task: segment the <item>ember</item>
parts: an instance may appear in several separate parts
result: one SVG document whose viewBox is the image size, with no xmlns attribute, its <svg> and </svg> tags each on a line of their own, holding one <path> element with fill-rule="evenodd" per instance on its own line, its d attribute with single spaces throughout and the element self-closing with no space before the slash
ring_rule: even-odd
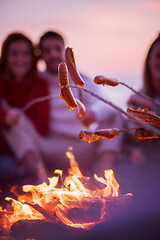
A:
<svg viewBox="0 0 160 240">
<path fill-rule="evenodd" d="M 11 207 L 8 203 L 6 209 L 0 209 L 1 218 L 0 221 L 0 225 L 1 229 L 10 230 L 11 226 L 17 221 L 26 219 L 31 220 L 44 220 L 49 222 L 60 223 L 75 228 L 90 229 L 97 224 L 104 221 L 108 218 L 108 203 L 113 203 L 118 202 L 118 204 L 125 202 L 123 200 L 129 199 L 132 194 L 127 194 L 123 196 L 118 195 L 119 185 L 114 177 L 114 173 L 111 169 L 104 171 L 104 178 L 98 177 L 95 173 L 94 177 L 97 182 L 103 184 L 103 188 L 94 185 L 89 177 L 83 176 L 75 159 L 71 151 L 68 151 L 66 154 L 70 162 L 70 167 L 68 171 L 68 175 L 63 181 L 63 171 L 59 170 L 55 170 L 55 176 L 49 179 L 49 184 L 44 182 L 39 185 L 25 185 L 21 188 L 25 191 L 23 195 L 19 195 L 17 200 L 10 197 L 6 197 L 6 201 L 11 201 Z"/>
</svg>

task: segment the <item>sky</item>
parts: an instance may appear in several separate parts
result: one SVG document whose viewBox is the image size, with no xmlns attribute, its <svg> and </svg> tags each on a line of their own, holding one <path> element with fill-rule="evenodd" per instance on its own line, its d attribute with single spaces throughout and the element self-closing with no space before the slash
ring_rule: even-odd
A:
<svg viewBox="0 0 160 240">
<path fill-rule="evenodd" d="M 6 36 L 12 32 L 17 31 L 25 33 L 36 44 L 40 36 L 45 32 L 49 30 L 56 30 L 64 36 L 66 42 L 66 46 L 73 48 L 75 55 L 76 63 L 79 70 L 93 79 L 96 75 L 104 75 L 108 77 L 115 78 L 120 82 L 124 82 L 132 87 L 136 90 L 140 89 L 142 85 L 143 63 L 148 49 L 151 43 L 160 31 L 160 0 L 78 0 L 80 1 L 72 0 L 12 0 L 0 0 L 0 46 Z M 105 86 L 101 88 L 103 95 L 120 106 L 125 107 L 128 98 L 132 92 L 123 86 L 119 86 L 115 88 Z"/>
</svg>

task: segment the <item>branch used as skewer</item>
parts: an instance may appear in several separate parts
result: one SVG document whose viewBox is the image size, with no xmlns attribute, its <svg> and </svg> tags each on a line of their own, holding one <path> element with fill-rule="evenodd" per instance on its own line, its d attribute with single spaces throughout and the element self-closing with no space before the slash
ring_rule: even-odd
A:
<svg viewBox="0 0 160 240">
<path fill-rule="evenodd" d="M 154 99 L 148 96 L 141 92 L 139 92 L 134 89 L 127 84 L 123 82 L 119 82 L 117 79 L 109 78 L 106 77 L 102 75 L 97 75 L 94 79 L 94 83 L 101 85 L 108 85 L 114 87 L 120 84 L 126 87 L 132 91 L 136 94 L 140 96 L 153 103 L 153 104 L 158 106 L 159 107 L 160 107 L 160 103 L 158 102 Z"/>
<path fill-rule="evenodd" d="M 27 202 L 24 203 L 26 204 L 33 208 L 34 209 L 38 212 L 42 214 L 45 218 L 46 219 L 52 222 L 57 222 L 57 220 L 55 216 L 53 214 L 53 216 L 45 209 L 38 204 L 34 204 Z"/>
<path fill-rule="evenodd" d="M 142 121 L 135 118 L 130 114 L 126 112 L 121 108 L 113 103 L 101 97 L 93 92 L 92 92 L 89 90 L 83 87 L 72 85 L 68 85 L 67 87 L 80 89 L 81 90 L 88 93 L 89 94 L 93 96 L 103 102 L 107 104 L 118 111 L 124 115 L 132 121 L 133 121 L 139 125 L 139 126 L 144 128 L 149 131 L 153 131 L 154 132 L 160 136 L 160 130 L 158 130 L 158 129 L 151 126 L 149 126 Z"/>
<path fill-rule="evenodd" d="M 134 118 L 131 114 L 125 112 L 123 109 L 109 101 L 103 98 L 87 89 L 83 87 L 72 85 L 68 85 L 67 87 L 80 89 L 81 90 L 86 92 L 96 98 L 112 107 L 123 114 L 132 121 L 136 122 L 138 125 L 146 129 L 146 130 L 154 132 L 160 136 L 160 131 L 156 128 L 149 126 L 142 121 Z M 55 98 L 61 97 L 57 94 L 53 94 L 44 97 L 40 97 L 32 100 L 28 103 L 22 108 L 22 112 L 24 112 L 26 111 L 35 104 L 41 102 L 51 100 Z"/>
<path fill-rule="evenodd" d="M 136 131 L 138 129 L 136 128 L 128 128 L 126 129 L 120 129 L 119 131 L 120 133 L 124 133 L 130 131 Z"/>
<path fill-rule="evenodd" d="M 22 112 L 25 112 L 31 107 L 35 104 L 38 103 L 51 100 L 55 98 L 58 98 L 60 96 L 57 94 L 51 94 L 53 95 L 49 95 L 42 97 L 36 98 L 27 103 L 22 109 Z"/>
<path fill-rule="evenodd" d="M 139 139 L 152 139 L 159 138 L 159 136 L 152 132 L 148 131 L 143 128 L 133 128 L 131 129 L 123 129 L 119 130 L 119 133 L 124 133 L 130 131 L 135 131 L 135 136 Z"/>
<path fill-rule="evenodd" d="M 94 131 L 96 132 L 87 131 L 85 130 L 80 132 L 79 137 L 81 139 L 86 142 L 90 143 L 103 139 L 112 139 L 119 135 L 119 133 L 124 133 L 130 131 L 135 131 L 135 136 L 139 139 L 152 139 L 159 138 L 159 136 L 154 133 L 149 131 L 145 129 L 140 127 L 141 128 L 124 129 L 118 130 L 120 129 L 115 128 L 111 129 L 101 129 Z"/>
<path fill-rule="evenodd" d="M 160 103 L 158 102 L 154 99 L 148 96 L 141 92 L 139 92 L 134 89 L 125 83 L 124 82 L 120 82 L 118 83 L 126 87 L 138 95 L 153 103 L 155 105 L 159 107 L 160 107 Z"/>
</svg>

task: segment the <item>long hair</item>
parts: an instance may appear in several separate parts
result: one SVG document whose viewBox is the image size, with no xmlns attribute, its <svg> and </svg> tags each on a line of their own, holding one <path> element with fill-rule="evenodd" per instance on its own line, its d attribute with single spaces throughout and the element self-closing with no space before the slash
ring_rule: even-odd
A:
<svg viewBox="0 0 160 240">
<path fill-rule="evenodd" d="M 28 37 L 21 33 L 15 32 L 10 34 L 9 34 L 4 41 L 2 45 L 1 55 L 0 62 L 0 74 L 4 80 L 8 79 L 9 75 L 9 73 L 7 63 L 7 58 L 10 45 L 14 42 L 18 42 L 23 41 L 27 42 L 30 48 L 30 52 L 32 59 L 32 65 L 30 70 L 28 74 L 26 74 L 30 77 L 32 77 L 37 71 L 37 66 L 36 68 L 37 62 L 36 57 L 35 57 L 33 44 L 31 40 Z"/>
<path fill-rule="evenodd" d="M 151 97 L 154 97 L 154 91 L 152 75 L 151 70 L 149 65 L 150 59 L 151 54 L 154 47 L 158 44 L 160 44 L 160 32 L 158 36 L 154 41 L 153 41 L 147 53 L 144 65 L 144 69 L 143 78 L 144 79 L 143 86 L 143 90 L 145 94 Z"/>
</svg>

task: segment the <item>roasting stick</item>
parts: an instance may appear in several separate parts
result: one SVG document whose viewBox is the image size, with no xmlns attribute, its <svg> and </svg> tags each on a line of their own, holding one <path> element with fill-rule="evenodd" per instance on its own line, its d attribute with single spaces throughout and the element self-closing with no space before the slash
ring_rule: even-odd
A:
<svg viewBox="0 0 160 240">
<path fill-rule="evenodd" d="M 45 209 L 38 204 L 28 203 L 30 202 L 25 202 L 22 204 L 27 204 L 28 205 L 34 209 L 38 212 L 42 214 L 46 219 L 52 222 L 57 222 L 57 220 L 55 216 L 53 214 L 53 216 Z"/>
<path fill-rule="evenodd" d="M 36 98 L 27 103 L 22 109 L 22 112 L 25 112 L 31 107 L 35 104 L 37 103 L 51 100 L 55 98 L 58 98 L 60 96 L 57 94 L 51 94 L 53 95 L 49 95 L 42 97 Z"/>
<path fill-rule="evenodd" d="M 118 83 L 128 88 L 135 93 L 140 96 L 151 102 L 155 105 L 159 107 L 160 107 L 160 103 L 158 102 L 154 99 L 148 96 L 141 92 L 139 92 L 135 90 L 131 87 L 127 85 L 127 84 L 123 82 L 120 82 Z"/>
<path fill-rule="evenodd" d="M 120 82 L 116 79 L 108 78 L 102 75 L 97 75 L 94 79 L 94 83 L 103 85 L 116 86 L 120 84 L 126 87 L 138 95 L 142 97 L 151 102 L 159 107 L 160 107 L 160 103 L 158 102 L 154 99 L 148 96 L 141 92 L 139 92 L 134 89 L 127 84 L 123 82 Z"/>
<path fill-rule="evenodd" d="M 100 100 L 101 101 L 109 105 L 115 109 L 123 114 L 132 121 L 136 122 L 138 125 L 142 127 L 147 129 L 148 131 L 152 131 L 159 135 L 160 137 L 160 130 L 157 129 L 157 128 L 150 126 L 149 126 L 142 121 L 135 118 L 130 114 L 124 111 L 123 109 L 109 101 L 103 98 L 87 89 L 83 87 L 73 85 L 69 85 L 66 87 L 75 88 L 76 88 L 80 90 L 84 91 Z M 29 109 L 32 106 L 37 103 L 53 99 L 59 97 L 59 95 L 53 94 L 54 95 L 50 95 L 43 97 L 37 98 L 32 100 L 22 108 L 22 113 L 23 113 Z"/>
<path fill-rule="evenodd" d="M 124 133 L 130 131 L 136 131 L 138 129 L 136 128 L 126 128 L 128 129 L 123 129 L 119 130 L 119 133 Z"/>
<path fill-rule="evenodd" d="M 92 92 L 89 90 L 83 87 L 72 85 L 68 85 L 68 87 L 72 88 L 76 88 L 86 92 L 95 97 L 101 101 L 109 105 L 110 106 L 123 114 L 132 121 L 136 122 L 138 125 L 148 130 L 148 131 L 152 131 L 159 135 L 160 137 L 160 130 L 157 129 L 157 128 L 150 126 L 149 126 L 142 121 L 137 119 L 130 114 L 126 112 L 121 108 L 113 103 L 101 97 L 93 92 Z"/>
</svg>

